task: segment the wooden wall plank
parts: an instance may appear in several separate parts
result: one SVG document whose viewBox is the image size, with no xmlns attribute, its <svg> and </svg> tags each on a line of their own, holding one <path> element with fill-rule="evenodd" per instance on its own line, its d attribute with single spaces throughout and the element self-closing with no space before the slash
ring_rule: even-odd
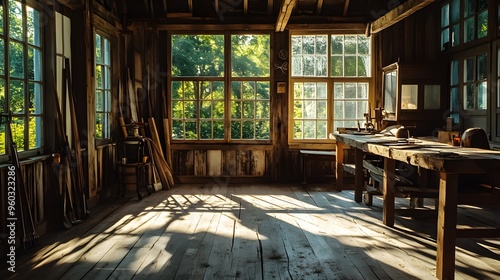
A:
<svg viewBox="0 0 500 280">
<path fill-rule="evenodd" d="M 237 174 L 235 175 L 246 175 L 250 174 L 251 166 L 251 152 L 253 151 L 243 151 L 239 150 L 241 151 L 237 151 Z"/>
<path fill-rule="evenodd" d="M 265 174 L 266 158 L 265 151 L 264 151 L 257 150 L 252 152 L 251 159 L 251 164 L 252 166 L 250 175 L 258 176 L 262 176 Z"/>
<path fill-rule="evenodd" d="M 201 176 L 207 175 L 207 151 L 203 150 L 195 150 L 194 153 L 194 175 Z"/>
<path fill-rule="evenodd" d="M 207 153 L 207 175 L 212 176 L 218 176 L 222 175 L 222 151 L 218 150 L 208 150 Z"/>
<path fill-rule="evenodd" d="M 237 151 L 235 150 L 225 150 L 227 151 L 223 151 L 223 175 L 226 175 L 233 176 L 237 175 Z"/>
</svg>

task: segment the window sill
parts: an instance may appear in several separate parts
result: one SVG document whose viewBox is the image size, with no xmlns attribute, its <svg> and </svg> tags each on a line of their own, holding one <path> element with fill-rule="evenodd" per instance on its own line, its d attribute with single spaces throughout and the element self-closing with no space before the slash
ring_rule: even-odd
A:
<svg viewBox="0 0 500 280">
<path fill-rule="evenodd" d="M 42 155 L 38 156 L 35 156 L 27 158 L 20 160 L 20 165 L 22 166 L 31 164 L 44 161 L 51 157 L 51 155 Z M 12 165 L 12 163 L 10 162 L 2 162 L 4 163 L 0 163 L 0 170 L 3 169 L 4 169 Z"/>
</svg>

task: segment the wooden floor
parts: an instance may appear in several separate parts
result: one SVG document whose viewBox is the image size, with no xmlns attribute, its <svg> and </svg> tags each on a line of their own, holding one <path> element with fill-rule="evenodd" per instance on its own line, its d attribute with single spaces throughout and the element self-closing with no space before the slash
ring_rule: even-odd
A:
<svg viewBox="0 0 500 280">
<path fill-rule="evenodd" d="M 41 237 L 42 245 L 31 251 L 18 256 L 16 273 L 1 270 L 0 279 L 233 279 L 433 279 L 435 274 L 436 215 L 418 218 L 398 217 L 394 228 L 385 227 L 381 221 L 381 198 L 374 198 L 374 205 L 369 207 L 353 201 L 353 191 L 330 192 L 327 185 L 238 185 L 218 183 L 200 185 L 178 185 L 172 190 L 158 192 L 140 201 L 134 198 L 128 202 L 93 211 L 89 220 L 68 230 Z M 456 279 L 500 279 L 500 239 L 460 239 L 457 245 Z M 459 211 L 462 221 L 474 223 L 499 223 L 500 208 L 483 210 L 467 206 Z"/>
</svg>

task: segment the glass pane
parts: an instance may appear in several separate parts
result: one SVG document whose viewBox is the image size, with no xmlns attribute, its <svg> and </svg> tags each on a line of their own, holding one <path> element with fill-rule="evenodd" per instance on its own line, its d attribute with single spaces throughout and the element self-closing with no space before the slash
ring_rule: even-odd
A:
<svg viewBox="0 0 500 280">
<path fill-rule="evenodd" d="M 241 139 L 241 122 L 237 121 L 232 121 L 231 124 L 231 139 Z"/>
<path fill-rule="evenodd" d="M 354 83 L 345 83 L 345 98 L 348 99 L 356 99 L 357 94 L 356 91 L 356 84 Z"/>
<path fill-rule="evenodd" d="M 450 93 L 450 105 L 451 109 L 449 109 L 453 112 L 458 112 L 460 104 L 459 92 L 457 87 L 452 87 Z"/>
<path fill-rule="evenodd" d="M 213 124 L 213 139 L 218 139 L 216 140 L 224 139 L 224 130 L 225 132 L 224 126 L 224 122 L 220 121 L 214 121 Z"/>
<path fill-rule="evenodd" d="M 302 44 L 302 50 L 303 54 L 314 54 L 315 48 L 315 36 L 301 36 L 303 37 Z"/>
<path fill-rule="evenodd" d="M 184 82 L 184 92 L 183 90 L 184 95 L 184 99 L 189 100 L 195 100 L 197 97 L 198 83 L 196 82 Z"/>
<path fill-rule="evenodd" d="M 449 30 L 450 29 L 446 28 L 441 31 L 441 50 L 446 50 L 449 46 Z"/>
<path fill-rule="evenodd" d="M 3 5 L 0 5 L 0 35 L 4 33 L 4 28 L 3 11 Z M 1 139 L 0 137 L 0 141 L 4 141 Z M 1 152 L 0 150 L 0 154 L 4 154 Z"/>
<path fill-rule="evenodd" d="M 103 61 L 102 56 L 102 50 L 101 46 L 102 46 L 101 40 L 101 36 L 98 34 L 96 34 L 95 37 L 95 59 L 96 63 L 102 64 Z"/>
<path fill-rule="evenodd" d="M 344 76 L 352 77 L 356 76 L 357 70 L 356 64 L 357 66 L 356 60 L 356 56 L 345 56 L 344 59 L 345 59 L 344 70 Z"/>
<path fill-rule="evenodd" d="M 212 139 L 212 122 L 210 121 L 201 121 L 200 124 L 200 138 L 203 139 Z"/>
<path fill-rule="evenodd" d="M 257 94 L 256 99 L 261 100 L 269 100 L 270 98 L 270 82 L 257 82 Z"/>
<path fill-rule="evenodd" d="M 243 139 L 254 139 L 255 137 L 255 131 L 254 122 L 252 121 L 245 121 L 244 123 L 243 121 L 242 138 Z"/>
<path fill-rule="evenodd" d="M 42 54 L 40 50 L 32 47 L 28 47 L 28 79 L 35 81 L 42 81 Z"/>
<path fill-rule="evenodd" d="M 478 62 L 477 69 L 477 80 L 483 80 L 487 79 L 487 56 L 486 54 L 482 54 L 477 57 L 477 64 Z"/>
<path fill-rule="evenodd" d="M 318 101 L 316 105 L 316 118 L 319 119 L 326 119 L 327 117 L 327 102 L 325 101 Z"/>
<path fill-rule="evenodd" d="M 317 83 L 316 86 L 316 94 L 318 99 L 326 99 L 327 97 L 327 83 Z"/>
<path fill-rule="evenodd" d="M 452 23 L 456 23 L 460 18 L 460 4 L 461 0 L 453 0 L 451 3 L 451 21 Z"/>
<path fill-rule="evenodd" d="M 178 81 L 173 81 L 172 84 L 172 94 L 171 98 L 174 99 L 180 99 L 183 97 L 182 88 L 182 82 Z"/>
<path fill-rule="evenodd" d="M 42 114 L 42 110 L 43 106 L 42 101 L 42 88 L 41 84 L 37 83 L 29 83 L 29 99 L 30 97 L 29 106 L 29 112 L 32 114 Z"/>
<path fill-rule="evenodd" d="M 458 70 L 458 61 L 454 60 L 452 61 L 451 62 L 451 83 L 449 83 L 453 86 L 458 84 L 458 79 L 459 75 Z"/>
<path fill-rule="evenodd" d="M 304 101 L 304 107 L 305 105 L 304 112 L 304 119 L 316 119 L 316 101 Z"/>
<path fill-rule="evenodd" d="M 224 82 L 220 81 L 216 81 L 212 82 L 212 91 L 213 99 L 216 100 L 220 99 L 224 99 L 224 91 L 225 87 L 224 86 Z"/>
<path fill-rule="evenodd" d="M 1 78 L 0 79 L 0 112 L 6 112 L 5 103 L 6 102 L 5 95 L 5 80 Z M 0 132 L 1 134 L 1 129 Z"/>
<path fill-rule="evenodd" d="M 269 121 L 260 121 L 255 123 L 256 133 L 255 138 L 261 140 L 270 139 L 270 125 Z"/>
<path fill-rule="evenodd" d="M 338 36 L 332 35 L 331 38 L 331 54 L 334 55 L 343 55 L 344 53 L 344 36 Z"/>
<path fill-rule="evenodd" d="M 303 59 L 302 64 L 303 62 L 303 71 L 302 75 L 305 76 L 315 76 L 315 57 L 313 56 L 304 56 Z"/>
<path fill-rule="evenodd" d="M 327 53 L 327 36 L 325 35 L 319 35 L 315 37 L 316 41 L 316 49 L 315 53 L 318 55 L 326 55 Z"/>
<path fill-rule="evenodd" d="M 1 122 L 0 125 L 0 154 L 6 154 L 6 129 L 5 122 Z"/>
<path fill-rule="evenodd" d="M 347 36 L 346 34 L 345 39 L 345 45 L 344 47 L 345 55 L 352 54 L 357 54 L 357 36 Z"/>
<path fill-rule="evenodd" d="M 472 17 L 464 21 L 464 41 L 467 42 L 474 40 L 475 32 L 474 34 L 475 24 L 474 17 Z"/>
<path fill-rule="evenodd" d="M 197 140 L 198 138 L 198 136 L 197 123 L 193 121 L 186 121 L 185 124 L 185 139 L 193 140 Z"/>
<path fill-rule="evenodd" d="M 440 93 L 440 85 L 425 85 L 424 88 L 424 109 L 440 109 L 440 100 L 441 98 Z"/>
<path fill-rule="evenodd" d="M 11 123 L 12 137 L 18 151 L 24 151 L 25 149 L 24 143 L 25 139 L 25 129 L 26 131 L 25 122 L 25 118 L 21 117 L 13 117 Z"/>
<path fill-rule="evenodd" d="M 196 102 L 192 101 L 187 101 L 185 102 L 184 103 L 184 118 L 196 118 L 197 116 Z"/>
<path fill-rule="evenodd" d="M 402 85 L 401 100 L 401 109 L 411 110 L 415 110 L 418 109 L 418 85 Z"/>
<path fill-rule="evenodd" d="M 488 5 L 488 0 L 477 0 L 478 2 L 477 10 L 478 12 L 483 10 L 486 9 L 487 9 Z"/>
<path fill-rule="evenodd" d="M 253 119 L 255 116 L 255 103 L 252 101 L 244 101 L 243 104 L 243 118 L 246 119 Z"/>
<path fill-rule="evenodd" d="M 304 139 L 315 139 L 316 137 L 316 121 L 304 121 Z"/>
<path fill-rule="evenodd" d="M 96 65 L 95 70 L 95 75 L 96 89 L 103 89 L 104 84 L 103 79 L 104 81 L 103 70 L 103 66 L 101 65 Z"/>
<path fill-rule="evenodd" d="M 111 89 L 111 79 L 110 74 L 111 72 L 109 66 L 104 66 L 104 89 L 109 90 Z"/>
<path fill-rule="evenodd" d="M 452 45 L 453 47 L 459 45 L 460 41 L 460 37 L 459 24 L 455 24 L 457 25 L 453 25 L 451 29 L 451 35 Z"/>
<path fill-rule="evenodd" d="M 232 101 L 231 104 L 231 118 L 236 119 L 240 119 L 242 118 L 241 103 L 239 102 Z"/>
<path fill-rule="evenodd" d="M 28 43 L 40 47 L 41 45 L 41 40 L 40 19 L 40 15 L 38 11 L 28 6 L 26 6 L 27 16 L 27 31 Z"/>
<path fill-rule="evenodd" d="M 474 87 L 474 85 L 473 84 L 469 84 L 464 86 L 464 109 L 475 109 Z"/>
<path fill-rule="evenodd" d="M 485 82 L 482 82 L 481 84 L 480 82 L 478 86 L 477 109 L 487 109 L 487 83 Z"/>
<path fill-rule="evenodd" d="M 224 102 L 222 101 L 214 101 L 213 104 L 213 119 L 223 119 L 224 117 Z"/>
<path fill-rule="evenodd" d="M 184 139 L 184 131 L 183 122 L 181 121 L 173 120 L 172 123 L 172 138 L 175 139 Z"/>
<path fill-rule="evenodd" d="M 248 99 L 252 100 L 255 99 L 255 82 L 243 82 L 243 99 L 250 100 Z"/>
<path fill-rule="evenodd" d="M 24 41 L 23 17 L 22 8 L 22 4 L 18 1 L 9 1 L 9 36 L 12 38 L 20 41 Z"/>
<path fill-rule="evenodd" d="M 297 99 L 302 99 L 303 97 L 303 83 L 294 83 L 294 98 Z"/>
<path fill-rule="evenodd" d="M 315 99 L 316 97 L 316 84 L 314 83 L 304 83 L 304 99 Z"/>
<path fill-rule="evenodd" d="M 331 67 L 332 67 L 331 71 L 331 75 L 335 77 L 345 76 L 344 75 L 344 68 L 343 57 L 341 56 L 332 56 L 331 59 Z"/>
<path fill-rule="evenodd" d="M 231 35 L 231 54 L 232 76 L 237 77 L 270 77 L 270 35 Z"/>
<path fill-rule="evenodd" d="M 358 53 L 359 55 L 366 54 L 366 55 L 370 53 L 370 42 L 368 38 L 364 36 L 359 36 L 357 37 L 358 41 Z"/>
<path fill-rule="evenodd" d="M 103 113 L 96 113 L 96 128 L 95 126 L 96 132 L 96 138 L 101 138 L 101 140 L 104 136 L 103 129 Z"/>
<path fill-rule="evenodd" d="M 449 4 L 445 4 L 445 5 L 441 7 L 441 27 L 445 27 L 449 25 Z"/>
<path fill-rule="evenodd" d="M 181 101 L 172 101 L 172 118 L 180 119 L 183 118 L 183 102 Z"/>
<path fill-rule="evenodd" d="M 356 105 L 356 101 L 345 101 L 345 118 L 348 119 L 356 119 L 357 115 Z"/>
<path fill-rule="evenodd" d="M 270 117 L 270 104 L 269 102 L 261 101 L 256 103 L 256 118 L 259 119 L 269 119 Z"/>
<path fill-rule="evenodd" d="M 201 102 L 200 114 L 200 118 L 211 118 L 212 114 L 212 102 L 208 101 L 204 102 Z"/>
<path fill-rule="evenodd" d="M 358 67 L 357 72 L 358 70 L 357 76 L 360 77 L 365 77 L 370 76 L 370 72 L 369 74 L 370 68 L 370 57 L 368 56 L 358 56 Z"/>
<path fill-rule="evenodd" d="M 357 119 L 364 119 L 364 115 L 368 110 L 368 102 L 366 101 L 358 101 L 357 104 Z"/>
<path fill-rule="evenodd" d="M 294 101 L 294 119 L 302 119 L 304 115 L 303 110 L 303 101 Z"/>
<path fill-rule="evenodd" d="M 476 0 L 465 0 L 464 15 L 464 17 L 467 17 L 475 13 L 475 4 Z"/>
<path fill-rule="evenodd" d="M 303 121 L 295 121 L 294 124 L 294 139 L 303 139 Z"/>
<path fill-rule="evenodd" d="M 201 76 L 222 77 L 224 72 L 224 35 L 172 35 L 172 76 Z"/>
<path fill-rule="evenodd" d="M 340 101 L 335 101 L 334 104 L 334 119 L 343 119 L 344 117 L 344 102 Z"/>
<path fill-rule="evenodd" d="M 384 110 L 389 113 L 396 113 L 396 95 L 397 91 L 396 78 L 396 73 L 397 72 L 393 71 L 385 74 L 384 83 Z"/>
<path fill-rule="evenodd" d="M 477 22 L 478 27 L 477 34 L 477 38 L 482 38 L 487 36 L 488 26 L 488 11 L 486 10 L 478 15 L 478 20 L 477 18 L 478 24 Z"/>
<path fill-rule="evenodd" d="M 231 84 L 231 99 L 233 100 L 237 99 L 241 99 L 242 97 L 241 90 L 242 82 L 237 81 L 233 81 Z"/>
<path fill-rule="evenodd" d="M 209 82 L 203 81 L 201 82 L 200 83 L 200 99 L 203 100 L 211 100 L 212 98 L 212 94 L 211 83 Z"/>
<path fill-rule="evenodd" d="M 302 57 L 300 56 L 298 57 L 292 57 L 292 76 L 302 76 Z M 276 68 L 276 65 L 275 66 Z"/>
<path fill-rule="evenodd" d="M 299 36 L 293 35 L 291 39 L 292 51 L 292 55 L 301 55 L 302 53 L 302 36 Z"/>
<path fill-rule="evenodd" d="M 327 139 L 327 122 L 325 121 L 318 121 L 316 131 L 317 129 L 317 134 L 316 139 Z"/>
<path fill-rule="evenodd" d="M 334 99 L 343 99 L 344 97 L 344 84 L 342 83 L 334 83 Z"/>
<path fill-rule="evenodd" d="M 108 39 L 104 38 L 103 37 L 104 41 L 104 64 L 110 66 L 111 64 L 111 50 L 110 41 Z"/>
<path fill-rule="evenodd" d="M 4 44 L 4 40 L 0 38 L 0 74 L 1 76 L 5 75 L 5 71 L 4 70 L 5 66 L 4 59 L 4 53 L 5 49 Z"/>
<path fill-rule="evenodd" d="M 25 77 L 24 70 L 24 49 L 22 44 L 13 42 L 9 42 L 9 65 L 10 77 L 19 78 L 23 78 Z"/>
<path fill-rule="evenodd" d="M 326 77 L 327 75 L 327 56 L 316 56 L 316 65 L 315 69 L 316 71 L 316 75 L 314 76 L 321 77 Z"/>
<path fill-rule="evenodd" d="M 10 83 L 10 91 L 9 89 L 10 97 L 10 105 L 9 109 L 14 113 L 24 113 L 25 107 L 24 108 L 25 98 L 25 86 L 23 81 L 15 81 L 11 80 Z"/>
<path fill-rule="evenodd" d="M 110 91 L 106 91 L 104 92 L 105 112 L 111 112 L 111 103 L 112 105 L 111 97 L 111 93 Z M 108 117 L 109 119 L 109 116 Z"/>
<path fill-rule="evenodd" d="M 469 58 L 464 61 L 464 78 L 465 82 L 470 82 L 474 81 L 474 58 Z"/>
</svg>

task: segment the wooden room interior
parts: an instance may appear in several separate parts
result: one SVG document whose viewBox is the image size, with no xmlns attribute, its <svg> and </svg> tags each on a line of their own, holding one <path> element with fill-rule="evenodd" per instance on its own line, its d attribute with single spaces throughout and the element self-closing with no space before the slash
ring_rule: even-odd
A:
<svg viewBox="0 0 500 280">
<path fill-rule="evenodd" d="M 0 225 L 1 279 L 472 279 L 499 279 L 500 275 L 500 1 L 492 0 L 25 0 L 0 0 Z"/>
</svg>

